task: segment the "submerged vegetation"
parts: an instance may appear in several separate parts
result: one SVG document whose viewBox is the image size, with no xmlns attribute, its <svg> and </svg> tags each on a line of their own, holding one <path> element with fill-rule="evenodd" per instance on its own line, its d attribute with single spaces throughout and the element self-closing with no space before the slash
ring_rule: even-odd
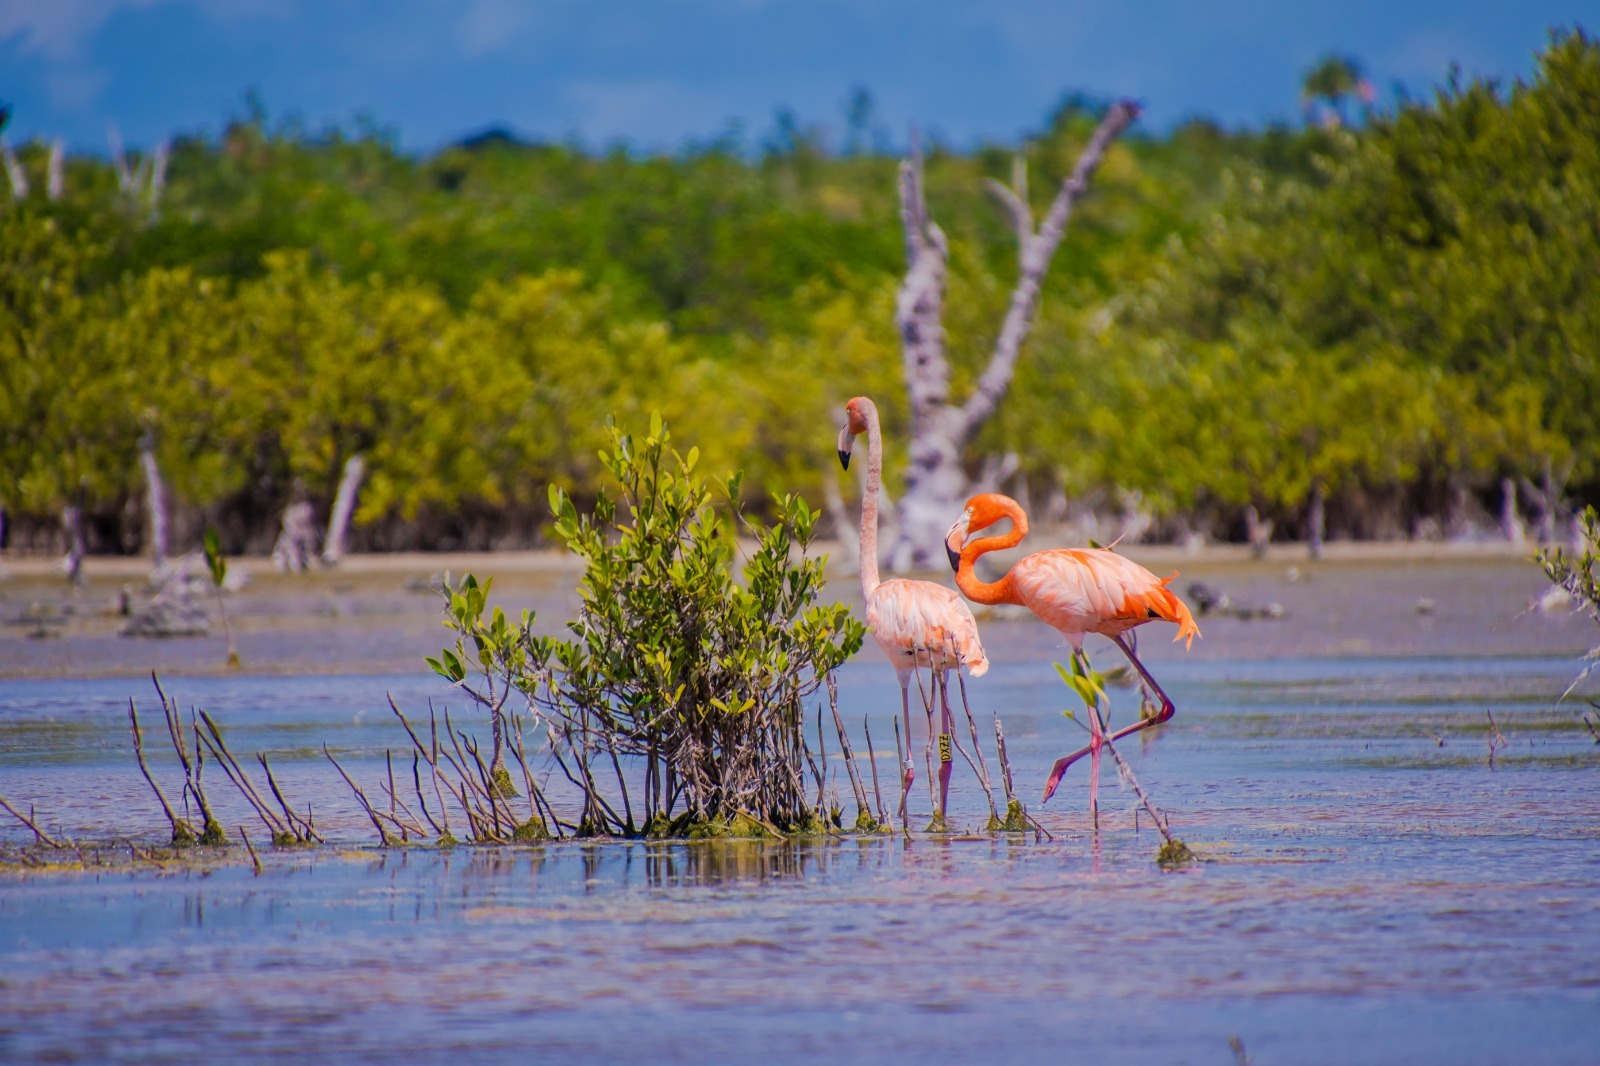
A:
<svg viewBox="0 0 1600 1066">
<path fill-rule="evenodd" d="M 887 434 L 899 438 L 907 420 L 892 306 L 903 263 L 893 158 L 861 149 L 838 153 L 792 123 L 761 148 L 725 139 L 653 156 L 487 137 L 415 158 L 377 127 L 310 132 L 253 106 L 217 136 L 174 140 L 161 185 L 125 190 L 104 160 L 68 158 L 59 199 L 42 182 L 0 207 L 0 500 L 11 546 L 54 546 L 63 508 L 76 507 L 91 551 L 138 551 L 147 539 L 137 442 L 146 438 L 174 505 L 174 540 L 192 542 L 212 522 L 228 551 L 267 549 L 286 505 L 307 500 L 326 515 L 350 458 L 367 462 L 351 543 L 361 549 L 527 545 L 549 529 L 545 485 L 591 502 L 603 481 L 604 414 L 634 419 L 658 408 L 715 469 L 745 469 L 750 509 L 775 519 L 769 500 L 797 491 L 818 500 L 830 477 L 816 431 L 852 393 L 880 396 Z M 1247 514 L 1289 536 L 1324 513 L 1330 534 L 1431 536 L 1466 532 L 1495 512 L 1536 517 L 1547 540 L 1559 535 L 1567 498 L 1600 495 L 1600 456 L 1589 421 L 1600 402 L 1600 280 L 1600 44 L 1578 32 L 1554 37 L 1528 84 L 1448 83 L 1432 100 L 1398 101 L 1351 125 L 1228 131 L 1201 120 L 1113 144 L 1054 262 L 1013 391 L 966 456 L 1059 519 L 1068 493 L 1083 505 L 1151 518 L 1153 535 L 1243 538 Z M 1049 199 L 1095 126 L 1100 104 L 1074 96 L 1025 145 L 929 146 L 926 193 L 952 244 L 947 323 L 957 393 L 980 368 L 1018 267 L 1011 224 L 983 187 L 1022 160 L 1035 212 Z M 20 146 L 21 169 L 42 176 L 47 147 Z M 890 455 L 886 485 L 900 493 L 904 459 Z"/>
</svg>

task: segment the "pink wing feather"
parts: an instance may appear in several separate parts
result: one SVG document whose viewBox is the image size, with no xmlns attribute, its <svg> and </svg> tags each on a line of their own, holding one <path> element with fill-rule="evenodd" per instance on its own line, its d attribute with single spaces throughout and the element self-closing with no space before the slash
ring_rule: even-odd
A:
<svg viewBox="0 0 1600 1066">
<path fill-rule="evenodd" d="M 972 611 L 956 591 L 931 582 L 905 579 L 889 579 L 876 586 L 866 603 L 867 621 L 875 640 L 898 669 L 909 667 L 915 658 L 917 665 L 939 669 L 965 665 L 973 677 L 986 673 L 989 663 L 980 642 Z"/>
<path fill-rule="evenodd" d="M 1141 565 L 1105 549 L 1060 549 L 1034 553 L 1019 561 L 1010 571 L 1011 584 L 1021 602 L 1048 624 L 1060 631 L 1078 647 L 1089 631 L 1114 636 L 1149 621 L 1161 619 L 1178 623 L 1177 639 L 1187 639 L 1189 645 L 1200 632 L 1188 607 L 1166 587 L 1173 578 L 1160 579 Z"/>
</svg>

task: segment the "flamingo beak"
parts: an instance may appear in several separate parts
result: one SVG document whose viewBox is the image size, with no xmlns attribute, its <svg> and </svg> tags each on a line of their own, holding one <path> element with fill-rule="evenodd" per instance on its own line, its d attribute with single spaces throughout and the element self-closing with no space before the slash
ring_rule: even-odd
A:
<svg viewBox="0 0 1600 1066">
<path fill-rule="evenodd" d="M 851 452 L 854 438 L 847 423 L 841 430 L 838 440 L 837 451 L 838 457 L 843 469 L 848 470 L 851 456 Z"/>
<path fill-rule="evenodd" d="M 964 514 L 961 518 L 952 526 L 945 540 L 947 556 L 953 571 L 959 570 L 961 559 L 961 552 L 967 535 L 970 518 L 970 514 Z"/>
</svg>

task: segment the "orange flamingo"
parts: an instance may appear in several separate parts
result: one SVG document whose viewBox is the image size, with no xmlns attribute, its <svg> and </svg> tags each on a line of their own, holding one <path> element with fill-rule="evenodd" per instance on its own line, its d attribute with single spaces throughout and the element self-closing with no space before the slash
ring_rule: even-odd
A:
<svg viewBox="0 0 1600 1066">
<path fill-rule="evenodd" d="M 909 684 L 915 668 L 929 667 L 942 708 L 941 734 L 954 732 L 948 693 L 948 670 L 965 665 L 972 677 L 983 675 L 989 667 L 970 608 L 954 590 L 928 581 L 903 579 L 880 581 L 877 548 L 878 516 L 882 466 L 882 444 L 878 409 L 868 397 L 855 397 L 846 406 L 847 419 L 838 439 L 838 456 L 847 470 L 855 437 L 866 432 L 868 440 L 867 480 L 861 510 L 859 568 L 867 622 L 875 640 L 897 670 L 908 754 L 902 772 L 901 820 L 907 819 L 907 800 L 914 778 L 914 762 L 910 756 Z M 941 744 L 939 817 L 945 813 L 952 765 L 948 750 Z M 929 730 L 925 757 L 931 757 L 933 738 L 933 709 L 927 708 Z"/>
<path fill-rule="evenodd" d="M 1107 549 L 1054 549 L 1031 554 L 1016 562 L 999 581 L 983 583 L 974 572 L 975 559 L 987 552 L 1015 547 L 1028 534 L 1028 520 L 1019 503 L 1004 495 L 989 493 L 973 496 L 947 536 L 946 547 L 960 591 L 974 602 L 991 605 L 1004 603 L 1025 606 L 1041 620 L 1061 632 L 1078 654 L 1087 633 L 1100 633 L 1116 643 L 1161 701 L 1160 712 L 1110 734 L 1111 741 L 1171 719 L 1175 706 L 1137 657 L 1133 643 L 1123 634 L 1154 619 L 1175 622 L 1179 627 L 1176 639 L 1187 639 L 1186 648 L 1200 632 L 1188 607 L 1166 587 L 1175 576 L 1161 580 L 1141 566 Z M 1090 745 L 1055 762 L 1046 784 L 1043 799 L 1048 802 L 1067 769 L 1086 754 L 1092 758 L 1091 791 L 1097 781 L 1102 734 L 1097 713 L 1090 713 Z M 1012 530 L 1002 535 L 967 539 L 1006 517 L 1012 520 Z"/>
</svg>

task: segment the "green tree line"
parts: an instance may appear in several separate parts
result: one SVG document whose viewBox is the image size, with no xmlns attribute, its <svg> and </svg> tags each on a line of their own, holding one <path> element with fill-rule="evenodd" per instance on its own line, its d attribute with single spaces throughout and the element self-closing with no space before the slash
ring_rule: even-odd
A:
<svg viewBox="0 0 1600 1066">
<path fill-rule="evenodd" d="M 883 408 L 894 492 L 904 407 L 892 308 L 903 260 L 892 157 L 855 140 L 845 152 L 789 121 L 761 148 L 728 137 L 657 156 L 485 136 L 426 156 L 409 155 L 373 125 L 311 132 L 252 107 L 216 136 L 174 140 L 160 189 L 126 184 L 105 160 L 69 157 L 60 198 L 44 195 L 45 145 L 19 146 L 32 193 L 0 205 L 0 489 L 12 543 L 44 543 L 62 506 L 79 504 L 99 550 L 138 550 L 143 531 L 138 441 L 149 440 L 189 530 L 215 523 L 231 551 L 270 544 L 282 506 L 301 495 L 326 510 L 346 458 L 367 457 L 354 542 L 365 547 L 479 547 L 533 543 L 547 522 L 546 485 L 592 497 L 609 416 L 635 426 L 659 410 L 715 469 L 743 468 L 752 502 L 774 490 L 820 497 L 842 401 L 866 392 Z M 1600 44 L 1578 32 L 1555 35 L 1527 84 L 1448 83 L 1428 101 L 1398 101 L 1359 124 L 1231 130 L 1200 120 L 1115 144 L 1056 258 L 1014 389 L 969 456 L 974 468 L 1012 452 L 1031 498 L 1118 507 L 1135 491 L 1162 531 L 1239 536 L 1246 506 L 1293 529 L 1316 494 L 1335 532 L 1390 536 L 1449 521 L 1464 501 L 1493 508 L 1507 479 L 1556 477 L 1578 498 L 1600 496 L 1594 417 L 1600 400 Z M 928 146 L 927 195 L 953 246 L 947 325 L 958 379 L 982 366 L 1018 268 L 1010 224 L 982 187 L 1025 158 L 1031 201 L 1041 212 L 1095 125 L 1097 102 L 1071 96 L 1024 145 Z"/>
</svg>

